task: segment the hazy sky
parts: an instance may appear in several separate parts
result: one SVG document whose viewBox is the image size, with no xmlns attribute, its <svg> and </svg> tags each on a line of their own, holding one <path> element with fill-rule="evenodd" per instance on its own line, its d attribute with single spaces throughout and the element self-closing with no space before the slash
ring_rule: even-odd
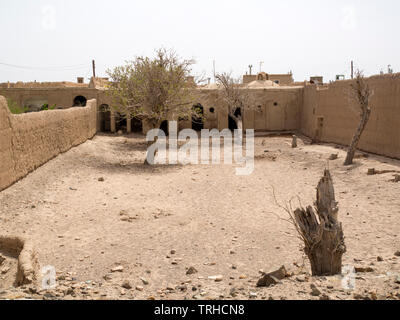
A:
<svg viewBox="0 0 400 320">
<path fill-rule="evenodd" d="M 155 49 L 161 46 L 175 49 L 179 55 L 185 58 L 194 58 L 197 62 L 193 69 L 194 75 L 204 73 L 211 78 L 214 59 L 217 72 L 231 71 L 238 76 L 247 72 L 249 63 L 253 65 L 253 73 L 259 71 L 260 60 L 264 62 L 262 70 L 271 73 L 286 73 L 292 70 L 296 81 L 302 81 L 312 75 L 322 75 L 329 81 L 337 74 L 349 75 L 351 60 L 368 75 L 378 73 L 390 64 L 395 71 L 400 71 L 400 43 L 398 39 L 400 28 L 400 0 L 246 0 L 196 0 L 159 0 L 22 0 L 10 1 L 0 0 L 0 82 L 11 81 L 54 81 L 63 80 L 76 81 L 77 76 L 91 77 L 91 59 L 96 59 L 98 76 L 106 76 L 105 70 L 121 64 L 137 55 L 152 55 Z M 25 68 L 5 66 L 4 63 Z"/>
</svg>

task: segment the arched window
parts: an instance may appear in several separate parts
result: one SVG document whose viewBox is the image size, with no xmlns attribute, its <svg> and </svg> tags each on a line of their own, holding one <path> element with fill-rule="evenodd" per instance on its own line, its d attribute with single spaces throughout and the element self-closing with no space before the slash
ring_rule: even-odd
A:
<svg viewBox="0 0 400 320">
<path fill-rule="evenodd" d="M 192 129 L 196 131 L 200 131 L 205 128 L 204 127 L 203 119 L 204 113 L 204 109 L 202 105 L 201 104 L 197 104 L 193 106 L 193 109 L 195 113 L 192 117 Z"/>
<path fill-rule="evenodd" d="M 73 107 L 85 107 L 87 102 L 87 99 L 83 96 L 78 96 L 74 98 L 73 103 Z"/>
</svg>

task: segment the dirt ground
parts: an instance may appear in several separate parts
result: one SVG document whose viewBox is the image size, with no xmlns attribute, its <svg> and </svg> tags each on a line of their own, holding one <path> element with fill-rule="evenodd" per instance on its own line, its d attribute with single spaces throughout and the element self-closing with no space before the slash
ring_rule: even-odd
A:
<svg viewBox="0 0 400 320">
<path fill-rule="evenodd" d="M 91 140 L 55 158 L 0 194 L 0 235 L 20 235 L 32 240 L 39 255 L 40 266 L 55 266 L 58 277 L 58 288 L 48 291 L 29 287 L 9 288 L 9 271 L 0 274 L 0 298 L 57 299 L 400 299 L 400 257 L 396 256 L 400 248 L 400 183 L 390 182 L 394 173 L 367 175 L 368 168 L 380 170 L 400 170 L 400 161 L 372 155 L 359 154 L 354 165 L 349 167 L 342 166 L 346 152 L 334 145 L 310 145 L 305 138 L 299 140 L 299 148 L 291 149 L 291 137 L 256 137 L 255 171 L 251 176 L 235 176 L 235 165 L 198 165 L 155 167 L 143 166 L 147 146 L 141 136 L 97 135 Z M 283 205 L 291 199 L 294 207 L 298 206 L 298 196 L 304 206 L 314 203 L 316 186 L 326 166 L 331 170 L 339 203 L 339 219 L 343 224 L 347 248 L 342 265 L 369 268 L 368 272 L 356 273 L 354 290 L 343 289 L 340 277 L 311 277 L 308 263 L 294 229 L 286 220 L 288 215 L 274 201 L 273 188 L 278 202 Z M 269 288 L 257 288 L 256 283 L 262 273 L 275 270 L 284 265 L 290 276 Z M 338 152 L 338 160 L 328 161 L 329 155 Z M 312 293 L 311 285 L 317 286 L 319 293 Z M 194 273 L 186 274 L 190 266 L 195 269 Z"/>
</svg>

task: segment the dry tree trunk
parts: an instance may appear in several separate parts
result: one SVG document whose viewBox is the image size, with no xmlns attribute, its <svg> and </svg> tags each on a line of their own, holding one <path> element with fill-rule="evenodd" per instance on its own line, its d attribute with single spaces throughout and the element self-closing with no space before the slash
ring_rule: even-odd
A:
<svg viewBox="0 0 400 320">
<path fill-rule="evenodd" d="M 313 276 L 324 276 L 341 274 L 342 262 L 342 256 L 346 251 L 346 247 L 344 241 L 344 236 L 341 223 L 337 221 L 338 207 L 335 198 L 333 183 L 329 170 L 325 170 L 324 175 L 318 183 L 317 192 L 317 199 L 315 203 L 315 208 L 309 206 L 305 209 L 303 208 L 295 210 L 294 215 L 295 225 L 305 244 L 305 252 L 310 260 Z"/>
<path fill-rule="evenodd" d="M 351 84 L 351 89 L 350 93 L 352 100 L 358 104 L 360 115 L 360 122 L 358 126 L 357 130 L 353 137 L 350 145 L 348 150 L 344 165 L 351 165 L 360 139 L 370 117 L 371 112 L 371 108 L 369 106 L 371 97 L 372 97 L 374 92 L 370 89 L 364 78 L 362 71 L 357 70 L 356 74 L 356 78 L 355 82 Z"/>
<path fill-rule="evenodd" d="M 345 160 L 344 165 L 351 165 L 353 162 L 354 157 L 359 141 L 364 130 L 368 122 L 371 113 L 371 109 L 366 109 L 363 113 L 358 127 L 356 132 L 353 137 L 347 153 L 346 159 Z"/>
</svg>

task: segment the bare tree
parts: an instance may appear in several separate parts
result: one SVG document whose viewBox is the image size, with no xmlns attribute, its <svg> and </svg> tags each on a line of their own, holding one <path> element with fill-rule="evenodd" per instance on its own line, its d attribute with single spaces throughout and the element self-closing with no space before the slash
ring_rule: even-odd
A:
<svg viewBox="0 0 400 320">
<path fill-rule="evenodd" d="M 144 57 L 137 57 L 132 61 L 127 61 L 126 65 L 117 67 L 115 69 L 107 71 L 111 81 L 108 87 L 108 93 L 113 99 L 113 103 L 112 108 L 122 116 L 128 118 L 135 118 L 141 120 L 145 120 L 154 128 L 158 128 L 163 121 L 168 120 L 172 114 L 174 118 L 182 118 L 194 115 L 197 117 L 201 117 L 193 106 L 195 99 L 193 90 L 195 83 L 188 80 L 190 76 L 191 68 L 195 61 L 191 60 L 183 60 L 172 50 L 158 49 L 154 58 Z"/>
<path fill-rule="evenodd" d="M 230 73 L 224 73 L 216 75 L 217 83 L 222 86 L 220 93 L 222 99 L 227 105 L 228 109 L 228 113 L 236 123 L 239 130 L 243 130 L 243 120 L 244 108 L 250 105 L 250 98 L 249 89 L 242 88 L 240 79 L 234 79 Z"/>
<path fill-rule="evenodd" d="M 350 144 L 344 164 L 345 165 L 351 165 L 353 161 L 356 150 L 362 134 L 366 126 L 371 114 L 371 109 L 369 105 L 373 92 L 369 87 L 365 80 L 363 73 L 359 70 L 357 70 L 355 80 L 351 85 L 350 93 L 350 97 L 351 101 L 356 103 L 358 112 L 360 116 L 360 120 L 359 124 Z"/>
</svg>

